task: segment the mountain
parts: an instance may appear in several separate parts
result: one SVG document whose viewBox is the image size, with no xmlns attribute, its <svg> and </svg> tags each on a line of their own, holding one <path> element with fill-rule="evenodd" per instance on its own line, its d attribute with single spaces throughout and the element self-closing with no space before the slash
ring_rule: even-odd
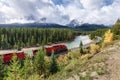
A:
<svg viewBox="0 0 120 80">
<path fill-rule="evenodd" d="M 82 24 L 76 19 L 72 19 L 74 20 L 70 21 L 70 23 L 66 25 L 73 28 L 75 28 L 76 26 L 80 26 Z"/>
<path fill-rule="evenodd" d="M 79 26 L 76 26 L 75 29 L 78 29 L 84 31 L 93 31 L 99 29 L 107 28 L 109 27 L 102 24 L 101 25 L 95 24 L 91 24 L 85 23 Z"/>
<path fill-rule="evenodd" d="M 98 25 L 100 24 L 92 24 L 86 23 L 82 24 L 82 22 L 77 21 L 79 20 L 73 19 L 74 20 L 70 21 L 70 23 L 66 25 L 69 26 L 71 28 L 75 28 L 76 30 L 87 31 L 93 31 L 99 29 L 108 28 L 110 26 L 106 26 L 102 24 Z"/>
<path fill-rule="evenodd" d="M 11 27 L 9 28 L 16 27 L 25 27 L 34 28 L 32 27 L 41 28 L 69 28 L 66 26 L 53 23 L 40 23 L 36 22 L 34 23 L 27 23 L 21 24 L 17 23 L 11 24 L 0 24 L 0 27 Z"/>
<path fill-rule="evenodd" d="M 21 28 L 25 27 L 34 28 L 34 27 L 39 28 L 68 28 L 72 29 L 70 28 L 82 31 L 93 31 L 97 29 L 108 28 L 108 27 L 104 25 L 90 24 L 86 23 L 82 24 L 77 20 L 73 20 L 69 23 L 71 24 L 63 25 L 52 23 L 46 23 L 45 19 L 46 20 L 45 18 L 42 18 L 40 21 L 31 23 L 26 23 L 22 24 L 18 23 L 8 24 L 0 24 L 0 27 L 10 27 L 11 28 L 16 27 Z"/>
</svg>

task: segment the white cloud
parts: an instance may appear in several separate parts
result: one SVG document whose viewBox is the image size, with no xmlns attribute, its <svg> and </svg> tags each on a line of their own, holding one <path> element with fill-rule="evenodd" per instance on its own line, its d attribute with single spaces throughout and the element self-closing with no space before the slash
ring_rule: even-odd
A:
<svg viewBox="0 0 120 80">
<path fill-rule="evenodd" d="M 104 4 L 104 0 L 80 0 L 80 1 L 85 9 L 94 9 L 101 8 Z"/>
<path fill-rule="evenodd" d="M 60 0 L 62 1 L 56 0 L 18 0 L 0 0 L 0 23 L 14 23 L 18 22 L 22 23 L 38 21 L 42 18 L 45 17 L 47 18 L 47 22 L 63 24 L 67 24 L 70 20 L 75 19 L 79 19 L 77 20 L 82 21 L 85 23 L 89 23 L 106 24 L 113 24 L 119 17 L 120 19 L 120 0 Z"/>
</svg>

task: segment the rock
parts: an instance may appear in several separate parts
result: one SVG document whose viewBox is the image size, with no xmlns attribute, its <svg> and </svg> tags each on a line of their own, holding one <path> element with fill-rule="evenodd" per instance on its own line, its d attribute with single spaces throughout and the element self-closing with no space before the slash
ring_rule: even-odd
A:
<svg viewBox="0 0 120 80">
<path fill-rule="evenodd" d="M 76 80 L 72 77 L 69 78 L 65 80 Z"/>
<path fill-rule="evenodd" d="M 106 63 L 102 62 L 98 64 L 100 68 L 101 67 L 105 66 L 105 64 Z"/>
<path fill-rule="evenodd" d="M 98 79 L 98 73 L 95 71 L 91 73 L 90 77 L 95 80 L 96 79 Z"/>
<path fill-rule="evenodd" d="M 86 77 L 87 73 L 85 72 L 81 72 L 83 73 L 80 73 L 81 78 L 82 77 Z"/>
<path fill-rule="evenodd" d="M 74 75 L 75 80 L 80 80 L 80 77 L 78 75 Z"/>
</svg>

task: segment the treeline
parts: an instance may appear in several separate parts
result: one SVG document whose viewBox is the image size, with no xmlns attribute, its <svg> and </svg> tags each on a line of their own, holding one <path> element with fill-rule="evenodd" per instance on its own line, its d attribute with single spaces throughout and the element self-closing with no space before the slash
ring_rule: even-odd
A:
<svg viewBox="0 0 120 80">
<path fill-rule="evenodd" d="M 95 36 L 103 37 L 103 36 L 108 29 L 108 28 L 104 29 L 99 29 L 95 31 L 89 32 L 90 36 L 91 39 L 95 39 L 97 37 Z"/>
<path fill-rule="evenodd" d="M 17 48 L 17 49 L 21 47 L 25 47 L 38 46 L 42 44 L 43 43 L 45 44 L 58 42 L 63 41 L 68 41 L 73 39 L 75 35 L 74 36 L 74 31 L 69 29 L 58 29 L 48 28 L 50 29 L 46 28 L 42 29 L 43 28 L 0 28 L 0 49 L 4 49 Z"/>
<path fill-rule="evenodd" d="M 90 32 L 90 37 L 91 39 L 95 39 L 97 37 L 95 36 L 105 37 L 103 36 L 108 29 L 110 29 L 112 31 L 113 35 L 113 39 L 115 40 L 119 40 L 120 38 L 120 19 L 118 19 L 115 24 L 114 24 L 112 28 L 101 29 L 95 30 L 97 31 Z"/>
<path fill-rule="evenodd" d="M 119 39 L 120 41 L 120 19 L 119 18 L 115 24 L 114 26 L 113 24 L 112 31 L 114 34 L 114 40 L 118 40 Z"/>
</svg>

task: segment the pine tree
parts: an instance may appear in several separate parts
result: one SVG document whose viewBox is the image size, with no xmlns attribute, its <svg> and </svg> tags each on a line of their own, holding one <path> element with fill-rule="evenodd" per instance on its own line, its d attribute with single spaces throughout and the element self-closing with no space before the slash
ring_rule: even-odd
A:
<svg viewBox="0 0 120 80">
<path fill-rule="evenodd" d="M 43 48 L 41 49 L 36 53 L 34 61 L 34 67 L 36 71 L 39 71 L 37 72 L 41 75 L 44 74 L 45 70 L 45 52 Z"/>
<path fill-rule="evenodd" d="M 23 78 L 26 80 L 28 77 L 34 73 L 35 73 L 33 69 L 34 69 L 33 66 L 33 62 L 29 57 L 27 54 L 26 57 L 24 61 L 24 66 L 22 67 L 23 73 Z"/>
<path fill-rule="evenodd" d="M 52 73 L 53 74 L 57 72 L 58 70 L 57 61 L 56 63 L 54 52 L 53 52 L 51 56 L 50 67 L 50 71 L 49 69 L 50 73 Z"/>
<path fill-rule="evenodd" d="M 0 80 L 4 80 L 3 79 L 5 75 L 4 65 L 3 64 L 2 57 L 0 55 Z"/>
<path fill-rule="evenodd" d="M 7 71 L 7 76 L 3 79 L 8 80 L 22 80 L 22 71 L 20 67 L 22 66 L 20 65 L 18 59 L 17 61 L 17 56 L 14 54 L 10 65 L 8 66 Z"/>
<path fill-rule="evenodd" d="M 81 40 L 80 44 L 79 48 L 80 46 L 80 53 L 83 54 L 84 53 L 83 48 L 83 44 Z"/>
</svg>

